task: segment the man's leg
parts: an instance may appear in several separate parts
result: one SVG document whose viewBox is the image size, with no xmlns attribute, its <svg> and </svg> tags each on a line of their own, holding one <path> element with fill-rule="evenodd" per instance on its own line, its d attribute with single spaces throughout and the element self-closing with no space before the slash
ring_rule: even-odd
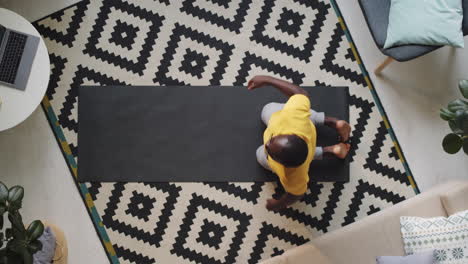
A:
<svg viewBox="0 0 468 264">
<path fill-rule="evenodd" d="M 318 145 L 315 150 L 314 156 L 314 160 L 321 160 L 323 159 L 324 151 L 322 147 L 318 147 Z"/>
<path fill-rule="evenodd" d="M 338 120 L 338 119 L 333 117 L 325 116 L 325 113 L 321 112 L 317 112 L 311 109 L 311 111 L 310 109 L 311 114 L 310 118 L 315 125 L 326 125 L 335 129 L 336 129 L 340 136 L 341 140 L 341 141 L 346 142 L 349 138 L 351 130 L 350 126 L 346 121 L 342 120 Z"/>
<path fill-rule="evenodd" d="M 331 117 L 327 117 L 324 112 L 317 112 L 310 108 L 310 120 L 316 125 L 326 125 L 331 127 L 337 129 L 340 136 L 343 141 L 347 141 L 349 137 L 350 129 L 349 124 L 345 121 L 341 120 Z M 261 114 L 261 118 L 264 124 L 268 126 L 268 123 L 273 113 L 279 111 L 283 108 L 285 104 L 272 102 L 265 105 L 262 110 Z M 316 149 L 314 157 L 315 160 L 321 160 L 325 156 L 331 156 L 335 155 L 332 150 L 330 146 L 326 148 L 318 147 Z M 264 149 L 263 145 L 257 149 L 257 159 L 262 166 L 268 170 L 271 170 L 268 165 L 266 155 Z M 334 146 L 341 146 L 337 149 L 346 149 L 344 143 L 343 146 L 339 144 Z M 349 147 L 345 153 L 349 152 Z M 263 159 L 259 159 L 259 154 L 260 156 Z"/>
<path fill-rule="evenodd" d="M 265 152 L 265 149 L 264 145 L 261 145 L 261 146 L 257 148 L 256 153 L 257 160 L 260 165 L 267 170 L 271 171 L 271 169 L 269 165 L 267 160 L 267 156 Z"/>
<path fill-rule="evenodd" d="M 273 113 L 280 111 L 284 106 L 286 104 L 271 102 L 273 103 L 269 103 L 264 106 L 261 113 L 261 118 L 264 123 L 264 124 L 268 126 L 268 123 Z"/>
<path fill-rule="evenodd" d="M 325 119 L 326 117 L 324 112 L 317 112 L 312 109 L 310 111 L 310 119 L 316 126 L 319 125 L 324 125 L 325 123 Z"/>
<path fill-rule="evenodd" d="M 261 114 L 261 118 L 265 125 L 268 125 L 268 123 L 273 113 L 277 112 L 283 109 L 283 108 L 285 104 L 272 102 L 265 105 L 262 110 Z M 317 112 L 311 109 L 310 112 L 311 113 L 310 118 L 312 122 L 316 125 L 321 125 L 325 124 L 325 121 L 326 117 L 324 112 Z"/>
</svg>

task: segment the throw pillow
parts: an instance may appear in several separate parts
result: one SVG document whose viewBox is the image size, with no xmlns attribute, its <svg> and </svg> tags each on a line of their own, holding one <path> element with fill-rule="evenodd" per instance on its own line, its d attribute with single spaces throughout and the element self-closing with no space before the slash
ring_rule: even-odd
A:
<svg viewBox="0 0 468 264">
<path fill-rule="evenodd" d="M 391 0 L 391 4 L 389 16 L 389 23 L 387 33 L 387 37 L 384 47 L 385 49 L 396 46 L 409 44 L 430 45 L 438 46 L 445 45 L 451 45 L 457 47 L 464 47 L 463 33 L 462 29 L 463 15 L 462 0 Z"/>
<path fill-rule="evenodd" d="M 42 249 L 34 254 L 33 257 L 33 263 L 36 264 L 48 264 L 52 263 L 55 252 L 56 242 L 56 238 L 49 226 L 44 229 L 44 233 L 40 236 L 38 240 L 42 243 Z"/>
<path fill-rule="evenodd" d="M 406 256 L 382 256 L 377 258 L 377 264 L 434 264 L 435 262 L 434 255 L 434 251 L 432 250 L 430 251 L 418 254 Z"/>
<path fill-rule="evenodd" d="M 439 264 L 443 264 L 468 263 L 468 210 L 451 215 L 447 218 L 443 217 L 428 218 L 412 217 L 401 217 L 400 221 L 405 251 L 407 255 L 419 253 L 430 250 L 435 250 L 434 253 L 435 258 Z"/>
</svg>

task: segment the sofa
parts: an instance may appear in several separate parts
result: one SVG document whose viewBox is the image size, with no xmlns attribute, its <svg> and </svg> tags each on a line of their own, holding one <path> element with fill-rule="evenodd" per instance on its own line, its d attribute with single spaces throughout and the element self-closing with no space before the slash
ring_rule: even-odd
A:
<svg viewBox="0 0 468 264">
<path fill-rule="evenodd" d="M 347 264 L 351 263 L 368 264 L 375 264 L 377 256 L 401 256 L 405 255 L 400 229 L 400 216 L 411 216 L 428 217 L 447 216 L 468 209 L 468 181 L 446 183 L 391 207 L 374 214 L 354 223 L 311 240 L 311 242 L 289 250 L 280 255 L 267 260 L 261 263 L 268 264 L 300 264 L 304 263 L 325 264 Z"/>
</svg>

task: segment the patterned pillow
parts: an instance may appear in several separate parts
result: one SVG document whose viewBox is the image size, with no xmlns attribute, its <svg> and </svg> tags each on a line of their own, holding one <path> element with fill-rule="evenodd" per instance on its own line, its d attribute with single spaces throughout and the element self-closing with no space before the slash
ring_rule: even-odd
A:
<svg viewBox="0 0 468 264">
<path fill-rule="evenodd" d="M 435 249 L 435 257 L 438 263 L 443 264 L 468 263 L 468 210 L 451 215 L 447 218 L 443 217 L 430 218 L 410 217 L 400 217 L 401 228 L 406 254 L 413 254 Z"/>
</svg>

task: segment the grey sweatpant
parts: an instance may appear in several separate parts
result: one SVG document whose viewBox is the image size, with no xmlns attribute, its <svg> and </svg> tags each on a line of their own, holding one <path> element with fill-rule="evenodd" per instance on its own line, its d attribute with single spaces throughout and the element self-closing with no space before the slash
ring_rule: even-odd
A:
<svg viewBox="0 0 468 264">
<path fill-rule="evenodd" d="M 273 103 L 273 102 L 265 105 L 262 110 L 261 115 L 261 119 L 268 127 L 268 123 L 273 113 L 282 110 L 285 104 L 279 103 Z M 268 170 L 272 170 L 268 164 L 266 151 L 264 145 L 259 146 L 257 149 L 256 154 L 257 160 L 261 166 Z M 317 112 L 311 109 L 310 112 L 311 113 L 310 118 L 314 125 L 323 125 L 325 120 L 325 113 L 321 112 Z M 323 159 L 323 147 L 317 147 L 314 155 L 314 159 L 319 160 Z"/>
</svg>

